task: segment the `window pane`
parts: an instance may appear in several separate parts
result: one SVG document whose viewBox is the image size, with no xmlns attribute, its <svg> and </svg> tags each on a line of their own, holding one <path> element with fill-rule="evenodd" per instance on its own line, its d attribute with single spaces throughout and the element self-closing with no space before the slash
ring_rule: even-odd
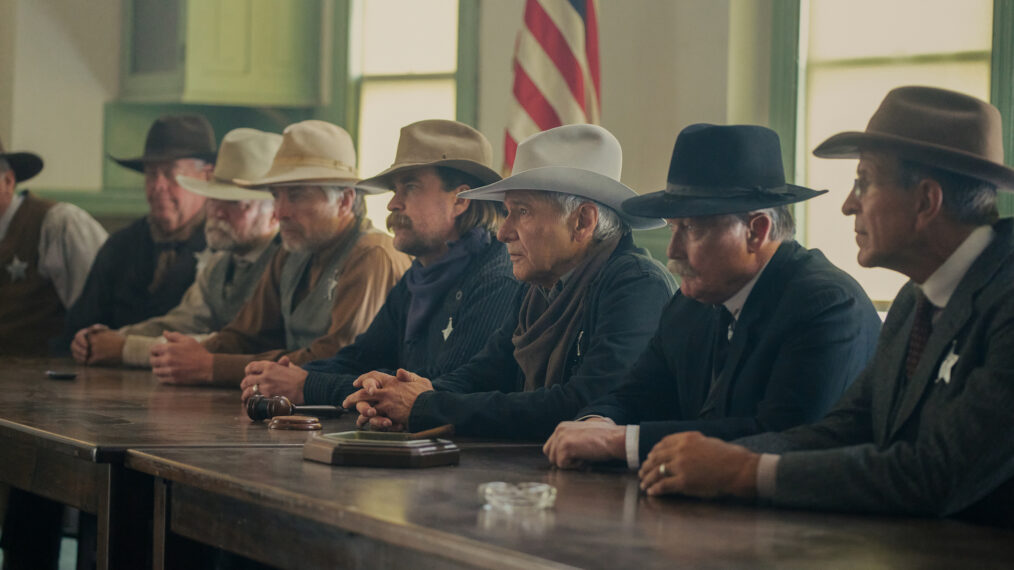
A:
<svg viewBox="0 0 1014 570">
<path fill-rule="evenodd" d="M 373 176 L 390 166 L 394 161 L 400 130 L 404 126 L 423 119 L 455 119 L 455 81 L 451 79 L 436 80 L 386 81 L 363 81 L 360 104 L 358 157 L 360 173 L 364 178 Z M 385 228 L 386 204 L 390 197 L 389 193 L 367 197 L 367 206 L 369 217 L 378 228 Z"/>
<path fill-rule="evenodd" d="M 991 50 L 993 0 L 831 0 L 810 0 L 809 57 L 812 61 L 855 58 L 903 56 Z"/>
<path fill-rule="evenodd" d="M 956 90 L 987 100 L 989 96 L 989 59 L 979 62 L 930 63 L 925 65 L 833 67 L 809 68 L 806 107 L 806 131 L 801 144 L 805 152 L 806 179 L 809 187 L 832 190 L 829 194 L 806 202 L 807 246 L 821 249 L 831 261 L 851 274 L 863 285 L 870 297 L 876 300 L 891 300 L 906 278 L 895 272 L 881 269 L 862 269 L 856 261 L 857 247 L 854 238 L 852 218 L 844 216 L 839 209 L 855 177 L 856 161 L 815 158 L 811 152 L 816 145 L 837 132 L 863 129 L 889 89 L 903 85 L 929 85 Z"/>
<path fill-rule="evenodd" d="M 457 0 L 361 0 L 363 52 L 362 71 L 363 75 L 386 74 L 434 73 L 455 72 L 457 59 L 457 29 L 458 7 Z"/>
</svg>

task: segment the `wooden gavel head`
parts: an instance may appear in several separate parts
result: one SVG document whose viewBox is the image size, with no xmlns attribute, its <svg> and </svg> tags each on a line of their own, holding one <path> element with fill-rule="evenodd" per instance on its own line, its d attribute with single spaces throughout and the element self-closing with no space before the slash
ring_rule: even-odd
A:
<svg viewBox="0 0 1014 570">
<path fill-rule="evenodd" d="M 277 416 L 283 416 L 292 415 L 295 407 L 288 398 L 281 396 L 276 396 L 268 397 L 261 395 L 254 395 L 248 399 L 246 405 L 247 413 L 251 420 L 258 421 L 271 418 Z"/>
</svg>

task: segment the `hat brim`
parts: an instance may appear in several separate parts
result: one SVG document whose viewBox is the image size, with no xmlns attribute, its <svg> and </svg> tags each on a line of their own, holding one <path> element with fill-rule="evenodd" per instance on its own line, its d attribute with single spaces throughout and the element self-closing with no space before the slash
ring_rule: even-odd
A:
<svg viewBox="0 0 1014 570">
<path fill-rule="evenodd" d="M 176 176 L 177 183 L 186 190 L 192 193 L 214 199 L 229 201 L 258 200 L 265 200 L 272 199 L 272 195 L 267 191 L 241 188 L 230 182 L 214 179 L 209 181 L 183 176 Z"/>
<path fill-rule="evenodd" d="M 202 160 L 214 164 L 217 155 L 213 153 L 194 152 L 196 153 L 177 153 L 162 155 L 153 155 L 131 158 L 121 159 L 111 155 L 107 155 L 111 160 L 124 167 L 138 172 L 143 173 L 145 164 L 149 163 L 166 162 L 189 158 Z"/>
<path fill-rule="evenodd" d="M 506 191 L 515 190 L 529 190 L 564 193 L 587 198 L 611 208 L 633 229 L 654 229 L 664 226 L 665 222 L 654 214 L 650 215 L 632 214 L 624 211 L 620 206 L 624 201 L 639 196 L 632 189 L 613 179 L 595 172 L 577 168 L 558 166 L 545 166 L 524 171 L 489 185 L 459 193 L 460 198 L 495 201 L 503 202 Z"/>
<path fill-rule="evenodd" d="M 11 153 L 0 153 L 0 158 L 6 160 L 11 169 L 14 173 L 16 182 L 22 182 L 30 179 L 39 173 L 42 169 L 44 164 L 42 158 L 34 153 L 26 152 L 13 152 Z"/>
<path fill-rule="evenodd" d="M 716 192 L 714 196 L 702 197 L 691 197 L 665 191 L 660 191 L 629 199 L 624 202 L 622 207 L 625 212 L 635 215 L 653 215 L 665 218 L 687 218 L 742 213 L 797 203 L 827 193 L 827 190 L 816 191 L 805 187 L 788 184 L 783 188 L 775 192 L 758 192 L 752 195 L 744 195 L 740 192 L 735 195 L 723 196 Z"/>
<path fill-rule="evenodd" d="M 499 181 L 503 178 L 494 170 L 474 161 L 459 159 L 448 159 L 431 162 L 413 163 L 398 163 L 393 165 L 375 176 L 363 180 L 357 184 L 356 188 L 368 194 L 378 194 L 393 190 L 394 184 L 394 177 L 398 174 L 417 168 L 443 166 L 455 169 L 476 177 L 485 185 Z"/>
<path fill-rule="evenodd" d="M 316 166 L 295 166 L 280 171 L 276 170 L 274 174 L 257 180 L 233 179 L 234 183 L 243 188 L 261 188 L 271 186 L 278 186 L 304 184 L 338 184 L 354 186 L 361 180 L 353 173 L 341 172 L 331 168 Z"/>
<path fill-rule="evenodd" d="M 862 150 L 885 150 L 897 154 L 902 158 L 924 163 L 932 167 L 954 172 L 991 183 L 1008 191 L 1014 189 L 1014 169 L 973 154 L 956 149 L 885 133 L 849 131 L 833 135 L 815 148 L 812 154 L 822 158 L 859 158 Z"/>
</svg>

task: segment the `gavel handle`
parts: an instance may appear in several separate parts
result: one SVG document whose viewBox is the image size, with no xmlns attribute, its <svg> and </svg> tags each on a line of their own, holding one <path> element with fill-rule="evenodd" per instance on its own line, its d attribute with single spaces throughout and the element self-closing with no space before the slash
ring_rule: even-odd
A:
<svg viewBox="0 0 1014 570">
<path fill-rule="evenodd" d="M 293 406 L 292 413 L 294 415 L 331 415 L 336 416 L 340 415 L 346 411 L 345 409 L 337 406 L 323 405 L 301 405 L 299 406 Z"/>
</svg>

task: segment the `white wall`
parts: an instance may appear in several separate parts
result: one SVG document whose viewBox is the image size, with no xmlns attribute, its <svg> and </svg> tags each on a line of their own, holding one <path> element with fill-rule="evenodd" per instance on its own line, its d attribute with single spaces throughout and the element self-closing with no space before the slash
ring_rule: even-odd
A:
<svg viewBox="0 0 1014 570">
<path fill-rule="evenodd" d="M 0 44 L 0 132 L 7 148 L 35 151 L 47 162 L 43 172 L 30 182 L 32 187 L 51 189 L 97 189 L 101 187 L 103 103 L 113 99 L 118 91 L 120 40 L 120 0 L 0 0 L 0 36 L 8 45 Z"/>
</svg>

